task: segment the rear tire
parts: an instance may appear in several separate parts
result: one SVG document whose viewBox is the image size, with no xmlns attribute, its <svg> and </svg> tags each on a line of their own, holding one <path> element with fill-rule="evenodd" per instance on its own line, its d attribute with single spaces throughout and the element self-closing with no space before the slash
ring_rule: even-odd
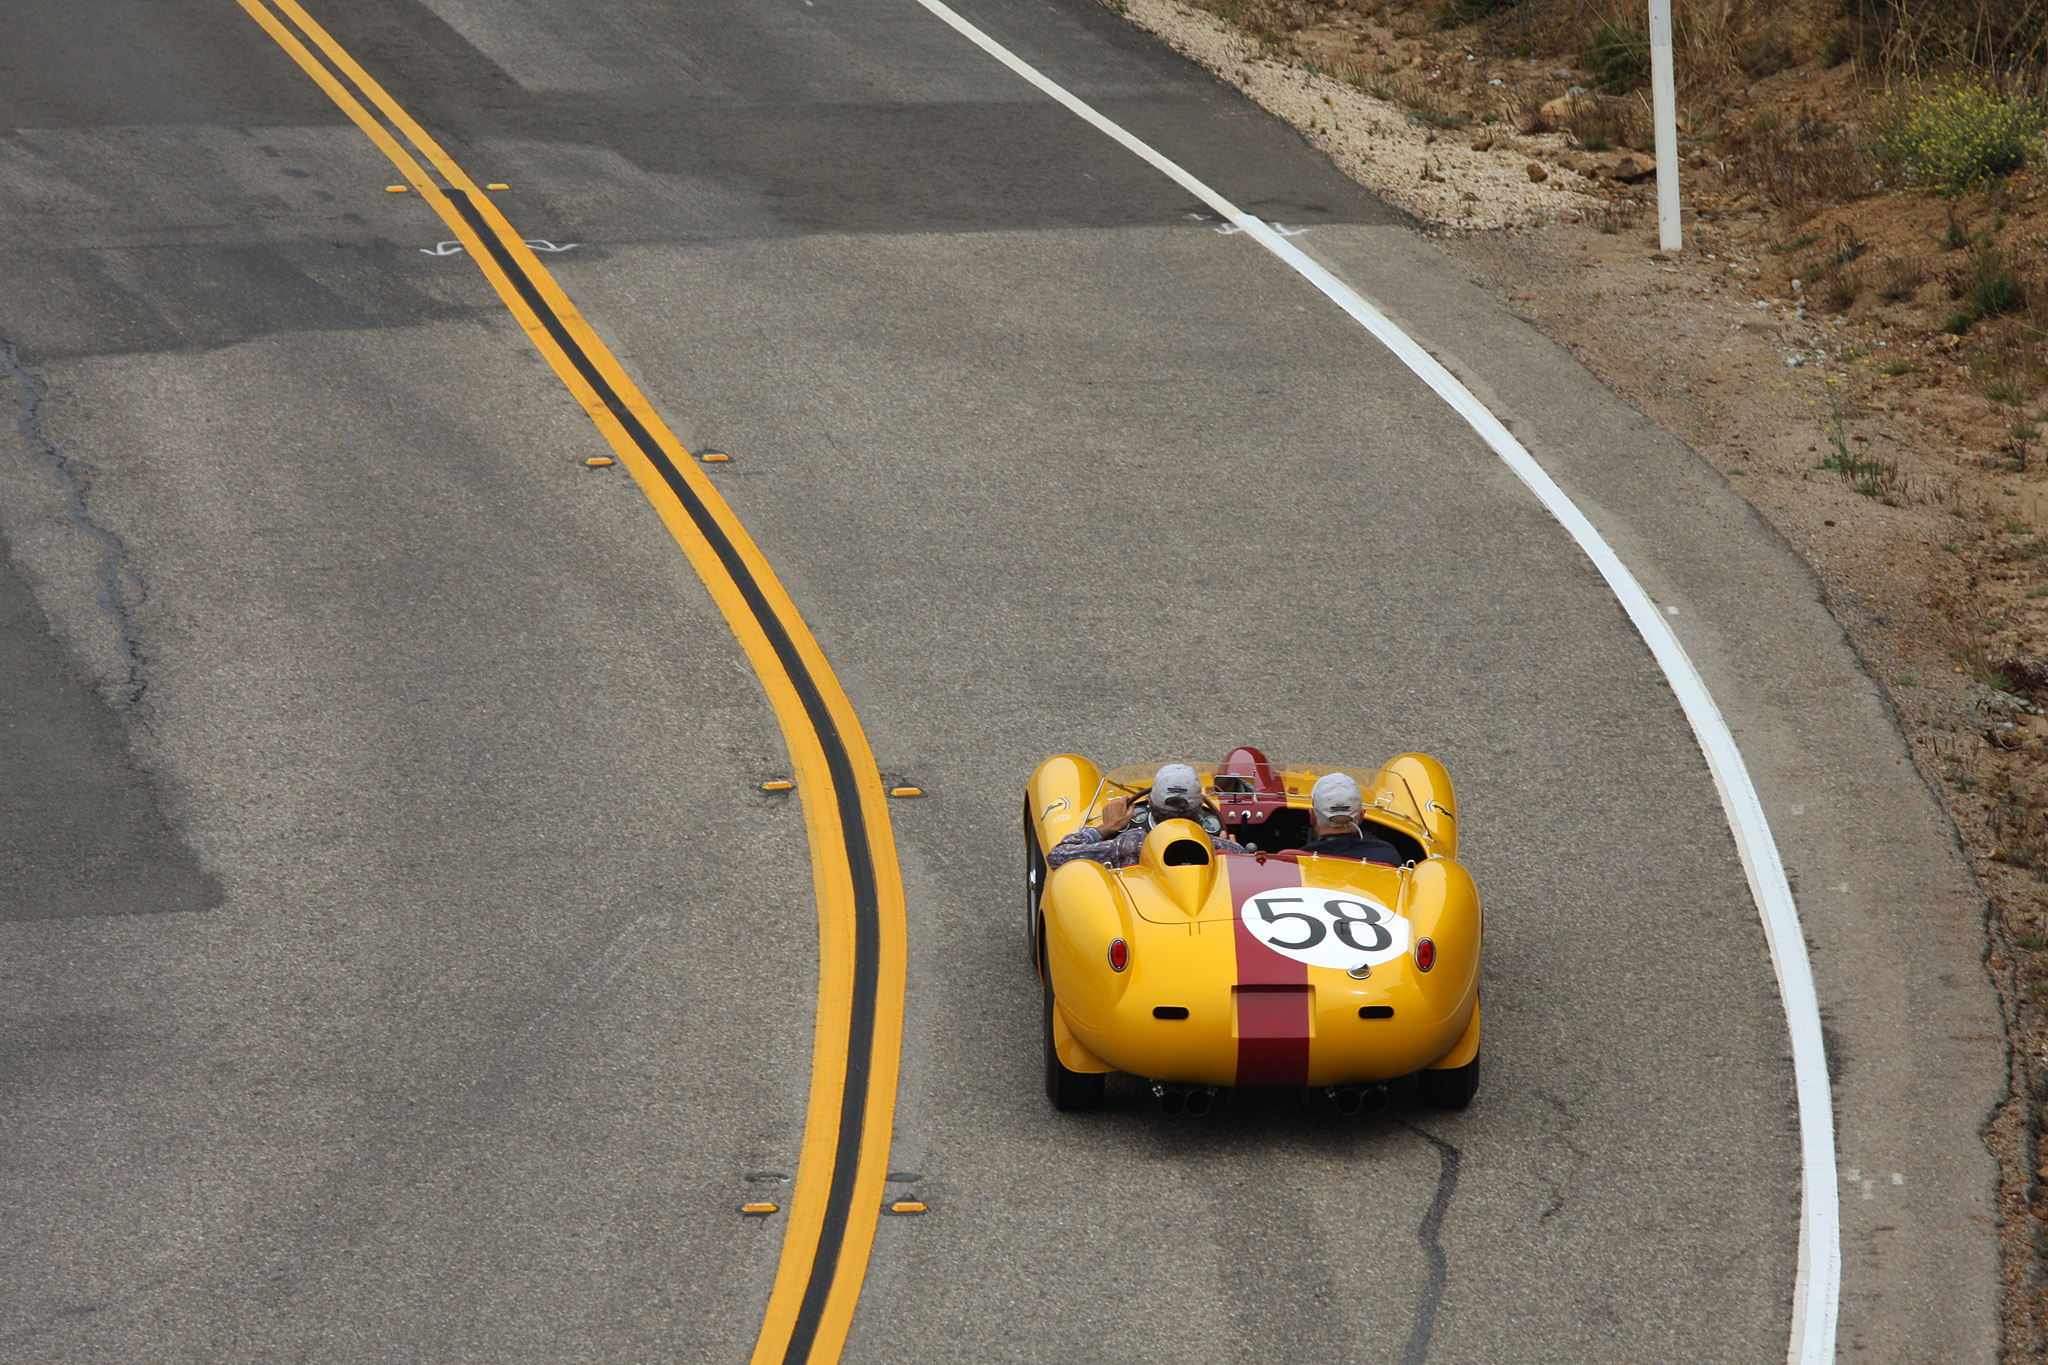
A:
<svg viewBox="0 0 2048 1365">
<path fill-rule="evenodd" d="M 1418 1075 L 1422 1099 L 1432 1107 L 1448 1110 L 1462 1110 L 1468 1107 L 1475 1095 L 1479 1077 L 1479 1056 L 1475 1054 L 1469 1063 L 1460 1068 L 1422 1071 Z"/>
<path fill-rule="evenodd" d="M 1048 984 L 1044 990 L 1043 1037 L 1047 1097 L 1055 1109 L 1064 1112 L 1090 1111 L 1100 1109 L 1105 1099 L 1105 1073 L 1083 1073 L 1070 1070 L 1060 1061 L 1055 1041 L 1053 1019 L 1054 995 Z"/>
<path fill-rule="evenodd" d="M 1026 867 L 1026 920 L 1027 942 L 1035 970 L 1043 977 L 1046 971 L 1042 953 L 1043 938 L 1039 924 L 1041 897 L 1048 870 L 1027 807 L 1023 825 Z"/>
</svg>

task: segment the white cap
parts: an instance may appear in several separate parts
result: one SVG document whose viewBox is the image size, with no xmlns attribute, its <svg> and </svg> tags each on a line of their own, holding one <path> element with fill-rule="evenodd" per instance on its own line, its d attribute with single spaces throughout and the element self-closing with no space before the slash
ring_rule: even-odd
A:
<svg viewBox="0 0 2048 1365">
<path fill-rule="evenodd" d="M 1327 824 L 1356 824 L 1361 815 L 1363 806 L 1361 789 L 1353 778 L 1341 772 L 1331 772 L 1317 779 L 1312 788 L 1311 795 L 1314 813 Z"/>
<path fill-rule="evenodd" d="M 1158 818 L 1176 818 L 1193 816 L 1203 804 L 1203 790 L 1199 775 L 1187 764 L 1169 763 L 1159 768 L 1149 795 L 1149 805 Z"/>
</svg>

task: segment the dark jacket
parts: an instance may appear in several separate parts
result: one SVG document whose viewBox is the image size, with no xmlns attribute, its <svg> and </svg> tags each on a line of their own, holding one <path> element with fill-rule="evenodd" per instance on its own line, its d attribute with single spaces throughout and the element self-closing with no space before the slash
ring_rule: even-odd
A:
<svg viewBox="0 0 2048 1365">
<path fill-rule="evenodd" d="M 1321 856 L 1331 856 L 1396 866 L 1401 862 L 1400 855 L 1390 842 L 1365 835 L 1356 829 L 1352 829 L 1312 839 L 1303 846 L 1303 851 Z"/>
</svg>

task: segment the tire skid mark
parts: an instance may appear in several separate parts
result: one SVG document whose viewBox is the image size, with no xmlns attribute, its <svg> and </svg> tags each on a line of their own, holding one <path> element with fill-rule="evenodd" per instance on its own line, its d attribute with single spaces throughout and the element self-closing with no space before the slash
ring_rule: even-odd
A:
<svg viewBox="0 0 2048 1365">
<path fill-rule="evenodd" d="M 1451 1201 L 1457 1190 L 1463 1152 L 1449 1141 L 1413 1124 L 1402 1122 L 1398 1124 L 1435 1147 L 1441 1165 L 1435 1194 L 1419 1225 L 1418 1236 L 1429 1265 L 1428 1276 L 1418 1302 L 1407 1342 L 1399 1359 L 1399 1365 L 1424 1365 L 1448 1278 L 1448 1259 L 1441 1240 L 1441 1231 Z"/>
</svg>

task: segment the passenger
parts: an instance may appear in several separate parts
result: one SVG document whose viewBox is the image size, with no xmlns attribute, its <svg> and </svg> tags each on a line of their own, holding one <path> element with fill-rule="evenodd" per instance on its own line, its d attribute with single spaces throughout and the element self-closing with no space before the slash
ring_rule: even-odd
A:
<svg viewBox="0 0 2048 1365">
<path fill-rule="evenodd" d="M 1145 800 L 1124 795 L 1108 801 L 1096 825 L 1083 827 L 1059 841 L 1047 854 L 1047 863 L 1055 869 L 1080 857 L 1120 869 L 1138 862 L 1143 842 L 1157 822 L 1181 817 L 1197 822 L 1209 836 L 1213 848 L 1243 854 L 1244 848 L 1222 834 L 1222 820 L 1214 808 L 1204 803 L 1200 778 L 1193 768 L 1184 764 L 1168 764 L 1161 767 Z"/>
<path fill-rule="evenodd" d="M 1333 772 L 1319 778 L 1311 789 L 1312 819 L 1316 836 L 1303 847 L 1302 852 L 1397 866 L 1402 862 L 1399 853 L 1390 842 L 1362 832 L 1359 825 L 1363 809 L 1362 793 L 1356 781 L 1346 774 Z"/>
</svg>

